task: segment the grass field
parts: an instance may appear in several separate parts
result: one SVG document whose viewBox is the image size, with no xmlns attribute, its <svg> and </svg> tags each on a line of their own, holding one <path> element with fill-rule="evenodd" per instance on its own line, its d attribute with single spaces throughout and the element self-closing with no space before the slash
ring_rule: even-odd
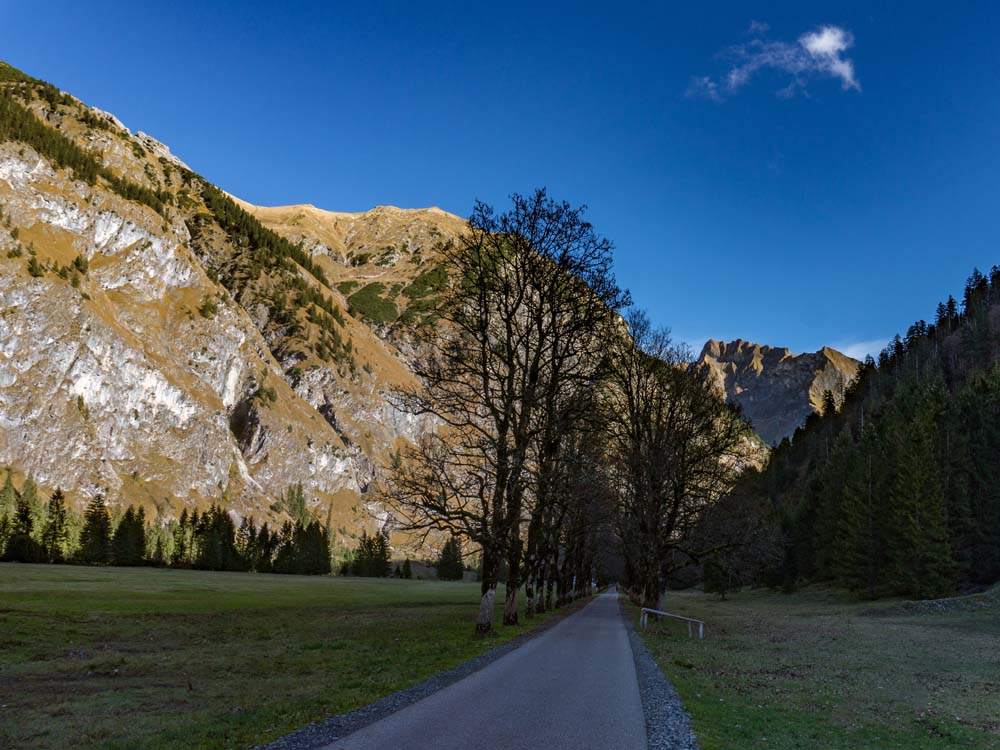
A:
<svg viewBox="0 0 1000 750">
<path fill-rule="evenodd" d="M 371 579 L 285 576 L 174 570 L 21 565 L 0 563 L 0 747 L 65 748 L 139 748 L 246 747 L 278 737 L 311 721 L 353 709 L 456 664 L 527 629 L 504 627 L 498 638 L 478 639 L 472 635 L 479 595 L 478 584 Z"/>
<path fill-rule="evenodd" d="M 726 601 L 697 592 L 669 593 L 666 610 L 702 619 L 708 624 L 705 641 L 689 640 L 683 623 L 662 621 L 647 631 L 647 644 L 679 691 L 691 716 L 703 750 L 738 750 L 745 748 L 829 750 L 910 750 L 968 748 L 1000 748 L 1000 589 L 972 600 L 914 604 L 858 603 L 837 590 L 815 588 L 791 595 L 762 591 L 740 592 Z"/>
</svg>

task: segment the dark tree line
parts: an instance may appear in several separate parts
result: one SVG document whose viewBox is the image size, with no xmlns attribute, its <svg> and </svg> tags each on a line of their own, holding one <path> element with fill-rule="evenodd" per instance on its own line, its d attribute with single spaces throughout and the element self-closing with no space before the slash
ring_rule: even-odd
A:
<svg viewBox="0 0 1000 750">
<path fill-rule="evenodd" d="M 346 563 L 345 573 L 349 572 L 352 575 L 366 577 L 387 577 L 392 573 L 391 556 L 387 536 L 380 531 L 370 536 L 366 531 L 362 531 L 358 546 L 354 552 L 352 560 Z"/>
<path fill-rule="evenodd" d="M 752 555 L 743 561 L 746 574 L 791 588 L 801 581 L 835 580 L 869 597 L 899 594 L 923 598 L 944 595 L 961 584 L 986 585 L 1000 578 L 1000 268 L 994 268 L 988 277 L 976 270 L 968 280 L 961 305 L 952 297 L 938 305 L 934 322 L 916 321 L 903 336 L 896 336 L 876 360 L 867 358 L 839 408 L 832 401 L 789 440 L 777 447 L 765 471 L 746 477 L 739 491 L 754 502 L 768 504 L 775 520 L 777 545 L 766 565 Z"/>
<path fill-rule="evenodd" d="M 229 512 L 215 504 L 203 512 L 183 510 L 178 521 L 164 527 L 148 524 L 143 507 L 128 506 L 116 523 L 103 497 L 98 495 L 91 500 L 85 511 L 77 545 L 70 545 L 70 521 L 63 493 L 56 489 L 43 511 L 34 484 L 29 478 L 20 492 L 16 489 L 9 473 L 0 491 L 0 550 L 4 561 L 68 563 L 125 566 L 152 565 L 194 569 L 318 575 L 331 573 L 330 541 L 327 529 L 315 519 L 305 518 L 287 522 L 273 531 L 266 522 L 259 529 L 252 518 L 245 518 L 238 528 Z"/>
</svg>

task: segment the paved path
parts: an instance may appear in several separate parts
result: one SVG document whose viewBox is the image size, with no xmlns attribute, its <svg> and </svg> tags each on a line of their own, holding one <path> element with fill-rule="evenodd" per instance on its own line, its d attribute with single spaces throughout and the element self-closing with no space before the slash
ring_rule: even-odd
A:
<svg viewBox="0 0 1000 750">
<path fill-rule="evenodd" d="M 632 651 L 616 593 L 606 593 L 552 628 L 479 671 L 331 745 L 327 750 L 515 750 L 519 748 L 645 750 L 647 746 L 644 717 Z"/>
</svg>

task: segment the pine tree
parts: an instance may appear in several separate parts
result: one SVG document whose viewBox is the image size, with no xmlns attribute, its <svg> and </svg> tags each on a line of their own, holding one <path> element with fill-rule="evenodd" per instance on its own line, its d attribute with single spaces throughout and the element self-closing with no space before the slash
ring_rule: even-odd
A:
<svg viewBox="0 0 1000 750">
<path fill-rule="evenodd" d="M 833 554 L 834 573 L 842 584 L 856 591 L 865 591 L 870 599 L 876 596 L 884 565 L 883 532 L 880 523 L 880 489 L 877 482 L 877 468 L 879 461 L 877 450 L 877 438 L 873 427 L 867 426 L 863 432 L 859 446 L 846 470 L 838 514 L 836 533 L 833 543 Z"/>
<path fill-rule="evenodd" d="M 190 539 L 189 518 L 185 507 L 173 531 L 173 548 L 170 561 L 171 567 L 186 567 L 189 563 L 189 537 Z"/>
<path fill-rule="evenodd" d="M 275 554 L 273 560 L 272 569 L 274 573 L 288 574 L 293 572 L 295 558 L 294 535 L 294 528 L 290 521 L 285 521 L 281 529 L 275 544 Z"/>
<path fill-rule="evenodd" d="M 953 584 L 955 568 L 948 539 L 943 486 L 940 481 L 934 447 L 934 420 L 932 394 L 926 394 L 914 418 L 907 424 L 897 424 L 893 433 L 895 475 L 889 498 L 889 535 L 887 547 L 890 555 L 890 571 L 893 582 L 900 592 L 920 598 L 939 596 L 949 591 Z"/>
<path fill-rule="evenodd" d="M 42 544 L 45 549 L 47 559 L 51 562 L 62 562 L 65 558 L 68 540 L 67 513 L 64 494 L 57 488 L 50 498 L 47 513 L 47 522 L 42 537 Z"/>
<path fill-rule="evenodd" d="M 84 524 L 80 540 L 80 547 L 76 556 L 80 561 L 90 564 L 108 564 L 111 560 L 111 519 L 102 495 L 98 494 L 89 502 L 85 515 Z"/>
<path fill-rule="evenodd" d="M 145 555 L 145 540 L 144 513 L 129 505 L 113 534 L 111 543 L 113 564 L 117 566 L 138 566 L 143 564 Z"/>
<path fill-rule="evenodd" d="M 15 495 L 15 505 L 13 531 L 15 535 L 20 535 L 31 536 L 34 528 L 34 514 L 30 502 L 30 496 L 23 491 Z"/>
<path fill-rule="evenodd" d="M 387 577 L 391 571 L 391 565 L 390 552 L 385 535 L 381 532 L 371 535 L 363 531 L 350 568 L 352 574 L 357 576 L 374 577 Z"/>
<path fill-rule="evenodd" d="M 16 497 L 16 491 L 13 484 L 12 473 L 9 469 L 3 485 L 0 489 L 0 551 L 5 550 L 7 541 L 13 532 L 13 514 L 15 509 Z"/>
<path fill-rule="evenodd" d="M 194 561 L 194 567 L 199 569 L 236 571 L 245 570 L 245 563 L 236 546 L 236 530 L 235 525 L 229 513 L 219 506 L 213 504 L 199 519 L 194 533 L 196 554 Z"/>
<path fill-rule="evenodd" d="M 837 413 L 837 409 L 836 400 L 832 391 L 828 389 L 823 391 L 822 402 L 822 413 L 824 417 L 831 417 Z"/>
<path fill-rule="evenodd" d="M 45 562 L 45 551 L 41 544 L 36 541 L 32 535 L 34 530 L 34 514 L 30 503 L 31 495 L 23 491 L 15 492 L 14 505 L 14 513 L 11 525 L 11 532 L 5 546 L 2 556 L 3 560 L 30 563 Z"/>
<path fill-rule="evenodd" d="M 30 473 L 26 478 L 21 491 L 21 495 L 24 503 L 27 507 L 32 517 L 32 526 L 36 535 L 39 535 L 44 528 L 45 520 L 45 509 L 39 496 L 38 491 L 38 487 Z"/>
<path fill-rule="evenodd" d="M 293 521 L 306 526 L 310 520 L 303 486 L 301 482 L 297 482 L 288 488 L 282 500 L 283 510 L 291 517 Z"/>
<path fill-rule="evenodd" d="M 276 541 L 276 536 L 272 534 L 266 521 L 259 530 L 256 546 L 257 555 L 255 564 L 257 572 L 264 573 L 269 573 L 273 572 L 273 558 L 275 553 Z"/>
<path fill-rule="evenodd" d="M 249 517 L 244 517 L 237 533 L 236 539 L 237 551 L 242 558 L 248 570 L 257 571 L 258 555 L 257 547 L 258 535 L 257 530 L 253 519 Z"/>
<path fill-rule="evenodd" d="M 452 536 L 447 540 L 442 548 L 439 558 L 436 564 L 437 576 L 440 580 L 462 580 L 464 571 L 462 557 L 461 543 L 458 537 Z"/>
<path fill-rule="evenodd" d="M 406 558 L 402 566 L 401 573 L 401 577 L 404 579 L 412 579 L 412 569 L 410 559 Z"/>
<path fill-rule="evenodd" d="M 368 535 L 367 530 L 363 530 L 358 545 L 354 552 L 350 565 L 350 574 L 356 576 L 370 576 L 372 567 L 371 562 L 373 555 L 373 548 L 374 540 Z"/>
</svg>

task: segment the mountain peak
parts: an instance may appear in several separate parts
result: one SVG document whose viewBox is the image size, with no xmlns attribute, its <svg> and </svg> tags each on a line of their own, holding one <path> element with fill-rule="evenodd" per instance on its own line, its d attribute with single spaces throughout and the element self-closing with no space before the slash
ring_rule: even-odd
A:
<svg viewBox="0 0 1000 750">
<path fill-rule="evenodd" d="M 809 415 L 820 410 L 824 391 L 830 390 L 838 401 L 842 399 L 845 389 L 856 374 L 859 362 L 836 350 L 826 346 L 813 353 L 793 354 L 788 348 L 763 345 L 738 338 L 729 342 L 708 339 L 695 366 L 707 369 L 718 390 L 726 396 L 727 401 L 738 404 L 759 435 L 770 444 L 775 444 L 785 437 L 790 437 Z"/>
</svg>

